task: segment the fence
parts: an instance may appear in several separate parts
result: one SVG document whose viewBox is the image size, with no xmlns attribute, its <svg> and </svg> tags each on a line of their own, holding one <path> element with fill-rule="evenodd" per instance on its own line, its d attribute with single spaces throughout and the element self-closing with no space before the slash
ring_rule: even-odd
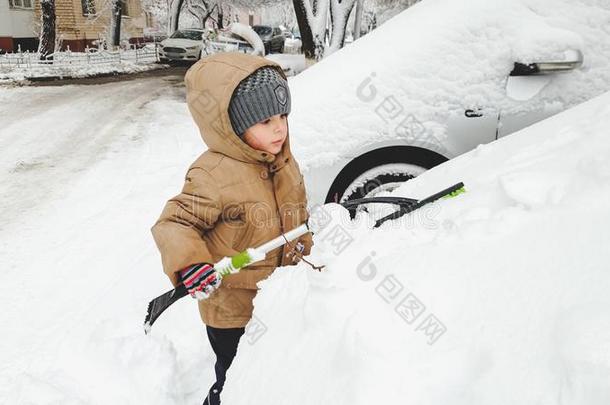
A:
<svg viewBox="0 0 610 405">
<path fill-rule="evenodd" d="M 111 65 L 116 66 L 124 63 L 139 64 L 147 64 L 159 61 L 158 49 L 155 44 L 149 44 L 140 48 L 133 47 L 132 49 L 112 51 L 106 50 L 99 50 L 96 48 L 88 48 L 83 52 L 61 51 L 50 55 L 44 60 L 40 60 L 40 55 L 36 52 L 23 52 L 9 53 L 0 55 L 0 73 L 22 72 L 23 73 L 34 72 L 42 70 L 62 73 L 82 68 L 92 67 L 97 69 L 101 68 L 105 65 Z"/>
</svg>

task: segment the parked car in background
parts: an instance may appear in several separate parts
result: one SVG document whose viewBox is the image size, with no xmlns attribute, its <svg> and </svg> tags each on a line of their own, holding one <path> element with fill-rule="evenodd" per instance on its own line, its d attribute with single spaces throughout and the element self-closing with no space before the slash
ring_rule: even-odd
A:
<svg viewBox="0 0 610 405">
<path fill-rule="evenodd" d="M 293 34 L 292 30 L 283 25 L 279 25 L 280 30 L 282 34 L 285 38 L 292 38 Z"/>
<path fill-rule="evenodd" d="M 293 54 L 303 54 L 301 36 L 298 27 L 296 27 L 291 30 L 284 33 L 288 35 L 285 41 L 285 46 L 284 53 Z"/>
<path fill-rule="evenodd" d="M 174 32 L 171 36 L 160 43 L 159 56 L 161 62 L 176 61 L 195 61 L 200 59 L 202 53 L 203 41 L 204 36 L 210 35 L 214 30 L 207 28 L 203 29 L 195 28 L 181 29 Z"/>
<path fill-rule="evenodd" d="M 294 39 L 298 39 L 301 40 L 301 36 L 300 31 L 298 27 L 295 27 L 292 31 L 292 36 Z"/>
<path fill-rule="evenodd" d="M 279 53 L 283 53 L 284 49 L 284 44 L 285 38 L 280 28 L 266 25 L 255 25 L 251 27 L 260 37 L 262 39 L 265 49 L 266 54 L 275 52 Z"/>
<path fill-rule="evenodd" d="M 203 55 L 221 52 L 226 52 L 237 51 L 247 53 L 252 53 L 253 49 L 252 45 L 239 35 L 229 32 L 223 32 L 225 33 L 220 33 L 216 36 L 208 39 L 204 48 Z"/>
<path fill-rule="evenodd" d="M 168 38 L 168 35 L 164 32 L 154 31 L 156 32 L 149 32 L 151 31 L 147 32 L 143 35 L 144 42 L 151 43 L 159 43 Z"/>
<path fill-rule="evenodd" d="M 208 55 L 220 52 L 227 52 L 236 51 L 256 55 L 264 56 L 265 51 L 263 42 L 257 33 L 248 25 L 237 22 L 233 22 L 229 26 L 222 30 L 218 30 L 211 33 L 203 38 L 203 46 L 202 55 Z"/>
</svg>

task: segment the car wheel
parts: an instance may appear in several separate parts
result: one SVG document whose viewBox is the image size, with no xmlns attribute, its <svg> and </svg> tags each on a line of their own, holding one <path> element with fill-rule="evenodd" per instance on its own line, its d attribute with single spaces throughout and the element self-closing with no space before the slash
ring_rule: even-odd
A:
<svg viewBox="0 0 610 405">
<path fill-rule="evenodd" d="M 416 177 L 428 169 L 421 166 L 405 163 L 389 163 L 377 166 L 365 171 L 356 177 L 348 186 L 344 191 L 342 196 L 339 202 L 376 196 L 384 192 L 389 192 L 399 187 L 402 183 Z"/>
<path fill-rule="evenodd" d="M 326 203 L 331 202 L 341 203 L 350 200 L 375 196 L 383 193 L 392 191 L 405 182 L 419 175 L 429 169 L 447 160 L 441 155 L 431 151 L 414 147 L 405 146 L 383 148 L 366 153 L 348 164 L 335 179 L 326 197 Z M 356 211 L 350 211 L 352 219 L 355 215 Z M 368 210 L 364 206 L 360 209 Z"/>
</svg>

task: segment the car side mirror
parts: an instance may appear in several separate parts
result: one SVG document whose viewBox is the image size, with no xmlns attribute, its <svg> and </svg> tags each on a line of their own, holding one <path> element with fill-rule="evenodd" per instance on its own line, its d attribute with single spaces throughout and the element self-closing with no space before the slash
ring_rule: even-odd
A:
<svg viewBox="0 0 610 405">
<path fill-rule="evenodd" d="M 513 70 L 510 74 L 510 76 L 521 76 L 538 75 L 571 71 L 577 69 L 583 64 L 583 55 L 581 51 L 577 50 L 576 51 L 570 50 L 565 52 L 565 60 L 559 61 L 554 61 L 536 62 L 528 64 L 517 62 L 515 62 Z"/>
</svg>

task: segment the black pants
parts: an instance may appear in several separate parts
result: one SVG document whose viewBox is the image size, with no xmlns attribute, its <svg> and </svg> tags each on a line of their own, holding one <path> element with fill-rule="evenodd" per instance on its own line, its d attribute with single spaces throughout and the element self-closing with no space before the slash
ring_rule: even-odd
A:
<svg viewBox="0 0 610 405">
<path fill-rule="evenodd" d="M 237 328 L 228 328 L 226 329 L 216 328 L 206 325 L 207 335 L 212 348 L 216 355 L 215 371 L 216 377 L 216 381 L 209 390 L 208 395 L 202 405 L 220 405 L 220 394 L 224 385 L 226 373 L 231 364 L 236 353 L 238 344 L 241 337 L 245 331 L 245 327 Z"/>
</svg>

